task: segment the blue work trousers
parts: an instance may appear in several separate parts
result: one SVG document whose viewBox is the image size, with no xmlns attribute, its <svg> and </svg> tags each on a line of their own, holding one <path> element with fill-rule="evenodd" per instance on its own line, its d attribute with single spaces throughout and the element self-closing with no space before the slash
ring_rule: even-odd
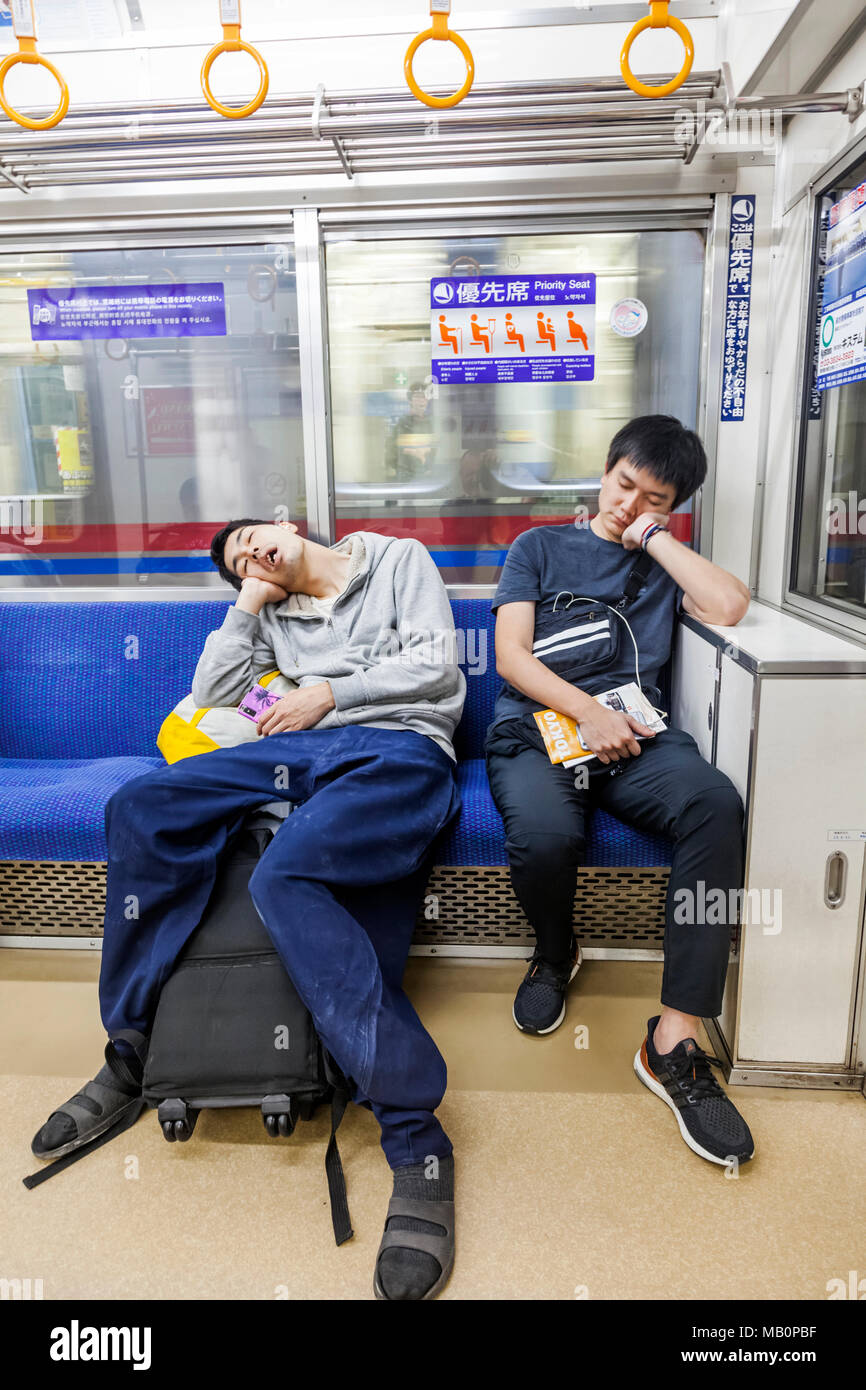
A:
<svg viewBox="0 0 866 1390">
<path fill-rule="evenodd" d="M 461 808 L 453 761 L 432 739 L 416 732 L 353 726 L 344 729 L 299 731 L 263 737 L 255 742 L 186 759 L 126 783 L 107 804 L 108 878 L 100 994 L 101 1018 L 110 1037 L 128 1029 L 148 1036 L 161 989 L 206 909 L 222 854 L 252 810 L 278 798 L 296 803 L 257 865 L 250 882 L 252 900 L 325 1045 L 352 1085 L 352 1099 L 373 1109 L 382 1128 L 382 1146 L 392 1168 L 450 1154 L 451 1143 L 433 1113 L 445 1093 L 446 1063 L 403 991 L 401 981 L 435 840 Z"/>
</svg>

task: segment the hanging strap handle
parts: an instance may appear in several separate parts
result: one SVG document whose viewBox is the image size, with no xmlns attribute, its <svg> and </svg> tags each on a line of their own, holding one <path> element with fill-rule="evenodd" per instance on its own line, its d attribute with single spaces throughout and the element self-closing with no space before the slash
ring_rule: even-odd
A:
<svg viewBox="0 0 866 1390">
<path fill-rule="evenodd" d="M 432 108 L 449 108 L 458 105 L 471 90 L 475 75 L 474 58 L 466 41 L 457 33 L 449 28 L 448 19 L 451 9 L 451 0 L 430 0 L 431 28 L 418 34 L 409 45 L 404 62 L 404 71 L 409 89 L 418 100 Z M 452 96 L 443 98 L 431 96 L 422 89 L 414 77 L 413 64 L 418 48 L 429 39 L 452 42 L 458 47 L 466 63 L 467 75 L 463 84 Z"/>
<path fill-rule="evenodd" d="M 9 118 L 24 128 L 37 131 L 46 130 L 57 126 L 67 114 L 70 98 L 68 86 L 58 69 L 50 62 L 38 54 L 36 47 L 36 27 L 33 0 L 11 0 L 13 31 L 18 41 L 18 51 L 10 54 L 0 64 L 0 106 Z M 4 88 L 6 77 L 11 68 L 20 63 L 45 67 L 54 77 L 60 88 L 60 101 L 54 113 L 40 121 L 24 116 L 12 107 L 5 98 Z"/>
<path fill-rule="evenodd" d="M 240 38 L 241 22 L 240 0 L 220 0 L 220 19 L 223 29 L 223 39 L 208 52 L 201 69 L 201 84 L 204 96 L 211 108 L 224 117 L 234 119 L 247 117 L 259 109 L 267 96 L 269 85 L 269 71 L 260 51 Z M 249 53 L 257 63 L 260 73 L 260 83 L 258 91 L 251 101 L 240 107 L 227 107 L 214 97 L 210 87 L 210 72 L 215 59 L 223 53 L 242 51 Z"/>
<path fill-rule="evenodd" d="M 621 72 L 627 84 L 637 95 L 649 98 L 660 98 L 672 94 L 685 82 L 691 71 L 694 59 L 694 46 L 691 33 L 682 21 L 669 13 L 669 0 L 649 0 L 650 14 L 637 21 L 627 35 L 620 57 Z M 647 28 L 660 29 L 670 28 L 681 38 L 685 51 L 685 58 L 679 73 L 667 83 L 656 86 L 647 85 L 633 75 L 629 62 L 630 50 L 636 38 Z"/>
</svg>

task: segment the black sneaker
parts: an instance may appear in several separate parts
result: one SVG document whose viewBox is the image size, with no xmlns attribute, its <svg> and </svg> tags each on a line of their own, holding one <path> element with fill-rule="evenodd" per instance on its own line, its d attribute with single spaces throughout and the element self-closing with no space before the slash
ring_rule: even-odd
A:
<svg viewBox="0 0 866 1390">
<path fill-rule="evenodd" d="M 634 1068 L 639 1079 L 674 1111 L 684 1141 L 695 1153 L 712 1162 L 725 1166 L 735 1161 L 741 1165 L 754 1155 L 754 1142 L 748 1127 L 711 1072 L 711 1067 L 720 1065 L 717 1059 L 706 1054 L 692 1037 L 682 1041 L 668 1054 L 658 1054 L 652 1042 L 659 1016 L 648 1020 L 647 1036 L 634 1059 Z"/>
<path fill-rule="evenodd" d="M 582 962 L 581 948 L 573 935 L 569 963 L 562 967 L 555 967 L 545 960 L 536 949 L 531 959 L 530 967 L 517 992 L 513 1008 L 513 1018 L 516 1025 L 521 1031 L 533 1034 L 546 1034 L 552 1032 L 562 1023 L 566 1013 L 565 994 L 568 985 L 576 974 Z"/>
</svg>

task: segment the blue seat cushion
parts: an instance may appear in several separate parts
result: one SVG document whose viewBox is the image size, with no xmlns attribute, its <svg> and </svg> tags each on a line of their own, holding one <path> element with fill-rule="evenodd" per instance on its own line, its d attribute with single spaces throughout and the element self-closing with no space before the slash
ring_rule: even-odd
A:
<svg viewBox="0 0 866 1390">
<path fill-rule="evenodd" d="M 504 827 L 490 791 L 484 759 L 471 759 L 459 764 L 457 779 L 463 805 L 458 820 L 442 840 L 435 861 L 444 866 L 501 866 L 507 863 Z M 591 812 L 584 863 L 594 867 L 668 867 L 671 861 L 671 842 L 663 837 L 631 827 L 600 809 Z"/>
<path fill-rule="evenodd" d="M 164 765 L 155 747 L 160 722 L 188 691 L 207 634 L 221 625 L 227 606 L 220 598 L 191 602 L 7 603 L 0 608 L 0 775 L 0 859 L 105 861 L 104 804 L 125 781 Z M 467 687 L 466 707 L 454 740 L 464 807 L 458 822 L 440 845 L 439 862 L 445 865 L 505 866 L 504 831 L 487 783 L 482 748 L 501 681 L 495 672 L 494 619 L 488 599 L 453 599 L 452 608 Z M 634 830 L 599 810 L 592 814 L 586 863 L 602 866 L 654 866 L 670 864 L 671 845 L 661 838 Z"/>
<path fill-rule="evenodd" d="M 0 722 L 0 757 L 30 759 L 158 758 L 156 740 L 161 723 L 178 702 L 190 693 L 193 673 L 208 634 L 220 626 L 228 609 L 222 602 L 100 602 L 88 603 L 41 602 L 5 603 L 0 607 L 0 706 L 5 717 Z"/>
<path fill-rule="evenodd" d="M 5 794 L 0 801 L 0 860 L 105 861 L 107 854 L 104 824 L 105 805 L 116 790 L 127 782 L 164 765 L 162 758 L 131 757 L 85 760 L 0 759 L 0 780 Z M 463 805 L 457 821 L 440 843 L 436 862 L 444 866 L 503 866 L 507 864 L 504 828 L 490 791 L 483 759 L 472 759 L 458 766 L 458 783 Z M 591 814 L 585 863 L 595 866 L 669 866 L 671 845 L 665 838 L 631 828 L 599 809 Z"/>
<path fill-rule="evenodd" d="M 4 791 L 0 802 L 0 860 L 106 861 L 107 853 L 104 823 L 106 802 L 125 783 L 164 765 L 161 756 L 65 760 L 0 758 L 0 782 Z"/>
</svg>

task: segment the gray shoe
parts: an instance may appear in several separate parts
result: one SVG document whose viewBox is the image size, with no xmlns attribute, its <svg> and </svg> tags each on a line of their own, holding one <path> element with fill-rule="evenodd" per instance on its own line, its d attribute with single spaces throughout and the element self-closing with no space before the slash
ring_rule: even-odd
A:
<svg viewBox="0 0 866 1390">
<path fill-rule="evenodd" d="M 139 1114 L 147 1106 L 142 1097 L 141 1080 L 135 1077 L 135 1063 L 120 1054 L 109 1040 L 105 1050 L 106 1063 L 95 1078 L 84 1085 L 81 1090 L 51 1114 L 32 1141 L 31 1150 L 36 1157 L 43 1160 L 57 1159 L 85 1145 L 125 1119 L 130 1119 L 135 1109 Z"/>
</svg>

